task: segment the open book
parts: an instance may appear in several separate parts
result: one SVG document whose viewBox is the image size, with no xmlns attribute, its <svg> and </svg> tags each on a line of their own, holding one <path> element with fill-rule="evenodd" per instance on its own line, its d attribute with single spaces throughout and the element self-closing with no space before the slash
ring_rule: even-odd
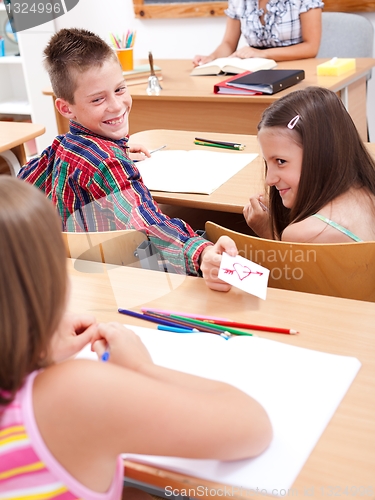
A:
<svg viewBox="0 0 375 500">
<path fill-rule="evenodd" d="M 214 334 L 202 333 L 183 335 L 127 325 L 132 330 L 138 334 L 148 349 L 155 363 L 173 369 L 229 383 L 250 395 L 262 404 L 271 419 L 274 435 L 270 447 L 257 458 L 226 462 L 208 459 L 188 459 L 172 457 L 137 455 L 125 455 L 125 458 L 227 485 L 233 486 L 232 496 L 237 495 L 246 498 L 254 498 L 250 490 L 265 491 L 275 496 L 289 490 L 360 369 L 361 364 L 356 358 L 330 354 L 298 347 L 259 337 L 233 337 L 228 340 Z M 88 347 L 80 357 L 95 357 Z"/>
<path fill-rule="evenodd" d="M 277 64 L 274 60 L 263 58 L 250 58 L 244 59 L 233 57 L 225 57 L 216 59 L 208 63 L 196 66 L 190 74 L 191 76 L 206 75 L 218 75 L 222 73 L 230 73 L 239 74 L 247 71 L 254 72 L 263 69 L 273 69 Z"/>
<path fill-rule="evenodd" d="M 244 154 L 237 151 L 230 153 L 194 150 L 187 151 L 181 150 L 168 150 L 154 152 L 151 157 L 136 163 L 145 184 L 149 190 L 187 193 L 210 194 L 257 157 L 257 154 Z"/>
</svg>

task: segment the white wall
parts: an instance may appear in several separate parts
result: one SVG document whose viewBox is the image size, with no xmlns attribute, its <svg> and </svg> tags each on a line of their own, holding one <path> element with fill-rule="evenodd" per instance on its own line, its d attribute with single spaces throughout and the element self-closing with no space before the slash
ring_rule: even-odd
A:
<svg viewBox="0 0 375 500">
<path fill-rule="evenodd" d="M 77 6 L 68 13 L 54 21 L 56 30 L 66 27 L 76 27 L 90 29 L 106 39 L 110 31 L 121 33 L 130 28 L 137 31 L 137 36 L 134 52 L 135 58 L 147 58 L 147 54 L 151 50 L 155 59 L 168 59 L 179 58 L 190 59 L 197 53 L 206 54 L 210 53 L 220 41 L 223 35 L 225 27 L 225 17 L 213 18 L 159 19 L 140 20 L 135 19 L 132 0 L 80 0 Z M 47 125 L 47 132 L 38 142 L 38 148 L 44 147 L 50 144 L 57 133 L 51 98 L 42 95 L 42 89 L 48 85 L 48 78 L 41 64 L 43 50 L 53 29 L 51 22 L 36 29 L 19 33 L 20 47 L 25 60 L 26 77 L 29 82 L 30 99 L 34 110 L 33 121 Z M 370 129 L 370 139 L 375 143 L 375 71 L 374 77 L 370 80 L 368 90 L 368 113 Z M 375 27 L 375 12 L 363 15 L 369 18 Z"/>
</svg>

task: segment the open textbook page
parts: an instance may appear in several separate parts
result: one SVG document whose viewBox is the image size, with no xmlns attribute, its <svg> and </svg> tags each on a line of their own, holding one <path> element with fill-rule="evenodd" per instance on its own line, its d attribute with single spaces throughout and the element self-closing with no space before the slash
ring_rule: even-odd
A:
<svg viewBox="0 0 375 500">
<path fill-rule="evenodd" d="M 225 57 L 216 59 L 208 63 L 197 66 L 191 71 L 191 76 L 206 75 L 218 75 L 222 73 L 230 73 L 239 74 L 248 71 L 254 72 L 263 69 L 271 69 L 278 65 L 274 60 L 263 58 L 248 58 L 244 59 L 235 57 Z"/>
</svg>

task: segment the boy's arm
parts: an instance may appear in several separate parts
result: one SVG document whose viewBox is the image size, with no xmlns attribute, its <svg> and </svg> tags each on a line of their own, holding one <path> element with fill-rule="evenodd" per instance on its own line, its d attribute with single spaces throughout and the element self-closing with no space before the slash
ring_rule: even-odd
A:
<svg viewBox="0 0 375 500">
<path fill-rule="evenodd" d="M 211 243 L 196 234 L 188 224 L 177 218 L 170 218 L 161 212 L 157 204 L 153 199 L 151 193 L 145 185 L 136 166 L 124 156 L 110 158 L 101 164 L 100 169 L 94 176 L 92 184 L 88 189 L 92 191 L 98 188 L 103 191 L 102 199 L 97 199 L 103 210 L 109 210 L 113 213 L 116 229 L 132 229 L 145 230 L 149 239 L 157 248 L 163 258 L 169 262 L 179 273 L 198 276 L 201 252 Z"/>
<path fill-rule="evenodd" d="M 52 172 L 57 148 L 61 141 L 62 136 L 57 136 L 51 146 L 47 147 L 41 154 L 40 156 L 32 159 L 22 167 L 17 175 L 17 177 L 34 185 L 40 189 L 49 197 L 52 184 Z"/>
</svg>

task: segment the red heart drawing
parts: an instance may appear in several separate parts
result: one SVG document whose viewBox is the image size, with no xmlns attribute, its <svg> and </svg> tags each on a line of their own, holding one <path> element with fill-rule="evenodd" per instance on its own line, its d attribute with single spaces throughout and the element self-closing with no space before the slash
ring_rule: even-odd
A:
<svg viewBox="0 0 375 500">
<path fill-rule="evenodd" d="M 241 265 L 243 264 L 238 263 L 234 263 L 233 266 L 234 270 L 238 276 L 238 277 L 241 281 L 249 276 L 253 272 L 246 266 Z"/>
</svg>

